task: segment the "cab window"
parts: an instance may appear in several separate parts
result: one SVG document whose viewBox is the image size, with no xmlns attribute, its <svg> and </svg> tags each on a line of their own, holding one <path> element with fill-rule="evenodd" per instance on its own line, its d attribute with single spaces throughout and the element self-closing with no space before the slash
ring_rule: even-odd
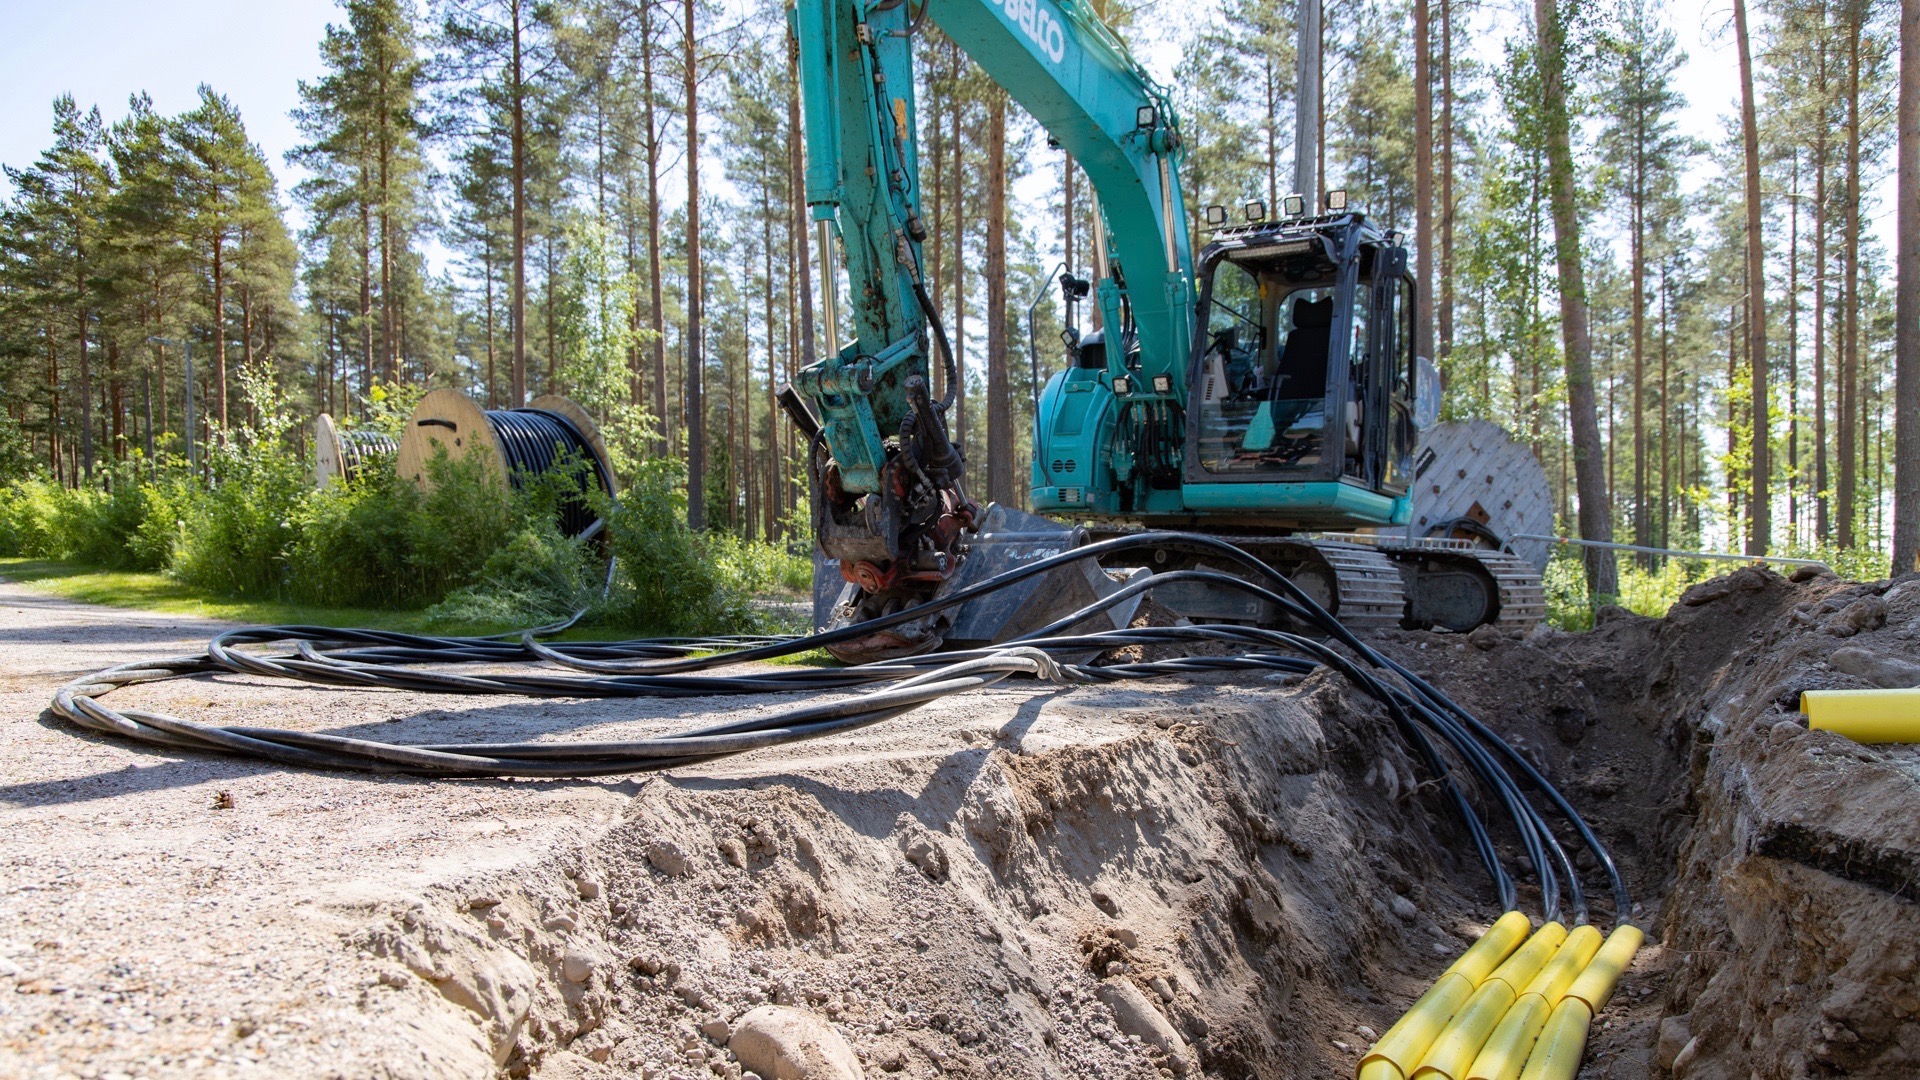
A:
<svg viewBox="0 0 1920 1080">
<path fill-rule="evenodd" d="M 1215 267 L 1207 316 L 1207 337 L 1197 396 L 1199 462 L 1206 471 L 1217 474 L 1280 472 L 1319 466 L 1326 451 L 1328 381 L 1332 359 L 1336 284 L 1331 275 L 1289 273 L 1272 264 L 1244 265 L 1225 260 Z"/>
</svg>

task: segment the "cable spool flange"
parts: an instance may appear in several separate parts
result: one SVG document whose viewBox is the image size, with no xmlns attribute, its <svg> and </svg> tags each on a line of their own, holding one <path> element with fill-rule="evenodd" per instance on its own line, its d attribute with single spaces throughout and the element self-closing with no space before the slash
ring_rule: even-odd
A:
<svg viewBox="0 0 1920 1080">
<path fill-rule="evenodd" d="M 463 460 L 469 453 L 482 452 L 496 478 L 517 489 L 528 475 L 546 475 L 565 457 L 572 456 L 588 464 L 579 497 L 567 500 L 560 509 L 560 527 L 567 536 L 578 536 L 591 528 L 596 519 L 586 497 L 590 485 L 611 496 L 616 490 L 603 439 L 587 414 L 575 403 L 555 395 L 542 396 L 527 408 L 485 411 L 458 390 L 442 389 L 429 392 L 416 407 L 401 440 L 396 462 L 400 476 L 423 488 L 432 486 L 429 464 L 442 447 L 451 461 Z"/>
<path fill-rule="evenodd" d="M 316 488 L 324 488 L 336 481 L 348 481 L 355 477 L 377 457 L 394 455 L 400 441 L 384 433 L 366 430 L 340 430 L 328 413 L 321 413 L 315 419 L 315 455 L 313 481 Z"/>
</svg>

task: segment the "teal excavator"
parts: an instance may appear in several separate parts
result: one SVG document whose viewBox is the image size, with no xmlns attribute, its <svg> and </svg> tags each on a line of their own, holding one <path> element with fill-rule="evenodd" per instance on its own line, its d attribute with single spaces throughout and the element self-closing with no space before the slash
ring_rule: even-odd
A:
<svg viewBox="0 0 1920 1080">
<path fill-rule="evenodd" d="M 1282 208 L 1247 204 L 1244 223 L 1228 226 L 1224 207 L 1204 210 L 1213 239 L 1195 256 L 1180 182 L 1185 143 L 1169 98 L 1083 0 L 800 0 L 789 10 L 798 50 L 807 155 L 805 197 L 817 229 L 828 356 L 798 373 L 782 402 L 810 440 L 818 624 L 845 625 L 896 612 L 1040 556 L 1130 530 L 1184 530 L 1228 539 L 1283 572 L 1350 627 L 1528 627 L 1543 616 L 1539 552 L 1502 550 L 1502 533 L 1540 532 L 1552 515 L 1539 462 L 1489 424 L 1436 425 L 1440 389 L 1434 367 L 1414 354 L 1419 297 L 1402 237 L 1348 207 L 1341 191 L 1290 196 Z M 1068 359 L 1036 400 L 1030 513 L 974 502 L 947 419 L 959 381 L 951 345 L 927 283 L 914 85 L 914 39 L 931 23 L 966 52 L 1083 168 L 1095 197 L 1091 280 L 1062 276 Z M 843 659 L 862 660 L 1003 641 L 1075 610 L 1135 573 L 1210 568 L 1207 555 L 1172 544 L 1130 557 L 1145 566 L 1069 569 L 837 648 Z M 1156 599 L 1194 621 L 1272 623 L 1280 613 L 1241 592 L 1186 580 L 1156 592 Z M 1072 314 L 1083 299 L 1096 308 L 1098 328 L 1079 334 Z M 842 259 L 850 312 L 838 311 Z"/>
</svg>

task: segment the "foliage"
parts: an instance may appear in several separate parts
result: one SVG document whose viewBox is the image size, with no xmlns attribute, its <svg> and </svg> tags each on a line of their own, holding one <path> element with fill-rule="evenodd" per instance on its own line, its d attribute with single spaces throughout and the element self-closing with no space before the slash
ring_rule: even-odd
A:
<svg viewBox="0 0 1920 1080">
<path fill-rule="evenodd" d="M 601 611 L 601 618 L 661 634 L 692 634 L 742 632 L 753 628 L 756 622 L 740 586 L 738 564 L 724 565 L 717 557 L 714 536 L 695 533 L 685 527 L 684 493 L 674 464 L 654 461 L 640 471 L 617 505 L 607 511 L 617 572 Z"/>
</svg>

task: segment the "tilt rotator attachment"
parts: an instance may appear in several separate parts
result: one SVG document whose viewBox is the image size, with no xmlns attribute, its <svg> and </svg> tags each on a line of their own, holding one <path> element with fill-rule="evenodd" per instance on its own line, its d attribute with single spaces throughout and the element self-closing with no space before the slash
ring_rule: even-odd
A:
<svg viewBox="0 0 1920 1080">
<path fill-rule="evenodd" d="M 1637 927 L 1622 923 L 1604 942 L 1591 925 L 1571 930 L 1551 921 L 1529 936 L 1530 920 L 1520 912 L 1508 912 L 1465 952 L 1390 1030 L 1368 1050 L 1356 1073 L 1358 1080 L 1570 1080 L 1578 1071 L 1590 1023 L 1607 1001 L 1645 936 Z"/>
</svg>

